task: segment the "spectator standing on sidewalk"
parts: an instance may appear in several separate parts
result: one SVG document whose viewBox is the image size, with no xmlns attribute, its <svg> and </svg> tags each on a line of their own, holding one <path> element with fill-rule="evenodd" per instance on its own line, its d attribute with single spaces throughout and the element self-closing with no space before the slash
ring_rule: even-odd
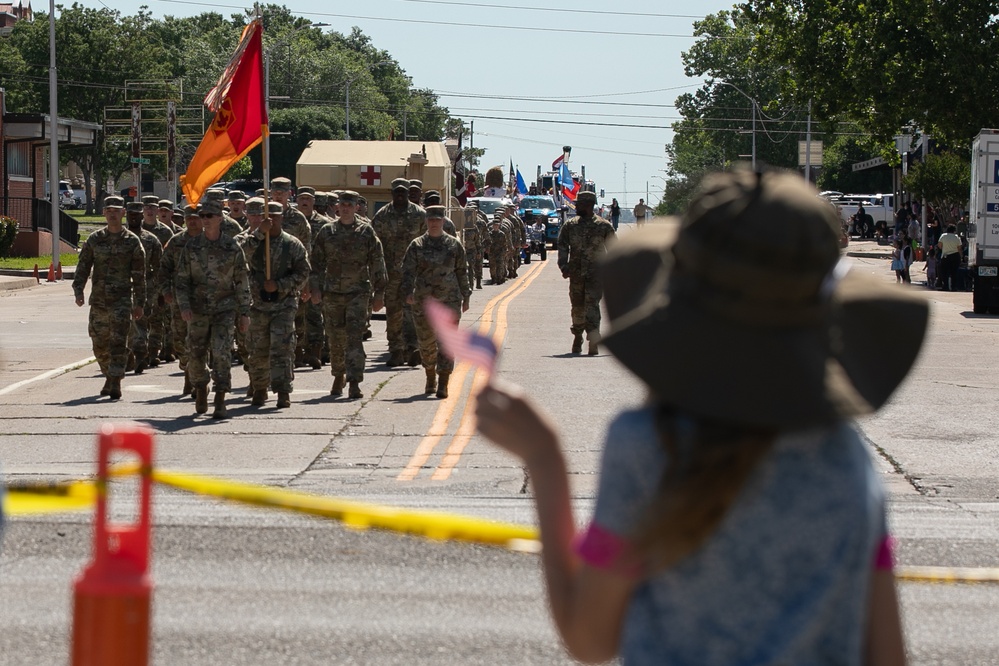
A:
<svg viewBox="0 0 999 666">
<path fill-rule="evenodd" d="M 956 233 L 956 225 L 949 225 L 945 233 L 941 235 L 936 245 L 940 255 L 940 278 L 943 291 L 952 291 L 957 290 L 957 272 L 961 262 L 961 254 L 963 246 L 961 239 Z"/>
<path fill-rule="evenodd" d="M 887 496 L 867 449 L 851 418 L 880 409 L 909 371 L 922 345 L 928 319 L 927 302 L 902 290 L 890 289 L 839 260 L 840 219 L 797 175 L 743 173 L 710 175 L 689 207 L 677 235 L 662 227 L 631 233 L 610 250 L 603 266 L 609 324 L 606 347 L 645 384 L 647 400 L 616 417 L 607 432 L 593 521 L 577 538 L 566 465 L 555 426 L 518 388 L 490 383 L 477 399 L 478 430 L 526 464 L 537 504 L 546 588 L 555 625 L 572 656 L 589 663 L 620 657 L 624 664 L 844 663 L 903 664 L 905 656 L 887 527 Z M 863 362 L 870 335 L 893 340 L 874 364 Z M 858 338 L 831 346 L 829 340 L 851 330 Z"/>
<path fill-rule="evenodd" d="M 611 222 L 616 233 L 619 227 L 620 218 L 621 214 L 621 208 L 616 198 L 613 198 L 611 203 L 610 210 Z"/>
<path fill-rule="evenodd" d="M 634 207 L 633 212 L 638 226 L 642 226 L 645 224 L 650 208 L 645 204 L 644 199 L 640 198 L 639 203 Z"/>
</svg>

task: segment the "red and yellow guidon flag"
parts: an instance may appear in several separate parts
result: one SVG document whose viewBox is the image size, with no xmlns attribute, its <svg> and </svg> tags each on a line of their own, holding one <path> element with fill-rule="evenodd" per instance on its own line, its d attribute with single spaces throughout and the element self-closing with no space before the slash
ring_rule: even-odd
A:
<svg viewBox="0 0 999 666">
<path fill-rule="evenodd" d="M 264 73 L 262 49 L 262 23 L 255 19 L 244 30 L 238 47 L 215 87 L 206 96 L 205 105 L 216 114 L 181 180 L 183 191 L 191 205 L 196 204 L 209 186 L 217 181 L 240 159 L 261 142 L 269 130 L 264 85 Z"/>
</svg>

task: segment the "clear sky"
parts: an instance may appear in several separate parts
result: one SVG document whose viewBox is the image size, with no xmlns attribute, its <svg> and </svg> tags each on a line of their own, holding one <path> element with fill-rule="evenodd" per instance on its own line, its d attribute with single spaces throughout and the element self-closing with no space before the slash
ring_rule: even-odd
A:
<svg viewBox="0 0 999 666">
<path fill-rule="evenodd" d="M 529 183 L 535 178 L 539 164 L 546 171 L 565 145 L 572 146 L 570 164 L 575 172 L 585 165 L 587 178 L 606 192 L 605 204 L 613 197 L 632 207 L 641 197 L 658 204 L 666 165 L 664 147 L 671 137 L 669 125 L 678 118 L 673 103 L 678 95 L 695 89 L 701 81 L 685 77 L 679 54 L 693 45 L 692 24 L 696 19 L 733 6 L 734 0 L 585 0 L 538 2 L 527 0 L 366 0 L 362 2 L 323 2 L 319 0 L 285 0 L 292 13 L 331 26 L 323 29 L 347 33 L 355 25 L 396 59 L 418 87 L 434 89 L 452 114 L 474 122 L 474 146 L 487 149 L 481 167 L 515 164 Z M 252 7 L 252 3 L 173 0 L 82 0 L 83 4 L 117 9 L 131 15 L 144 3 L 155 16 L 188 16 L 216 10 L 226 16 Z"/>
</svg>

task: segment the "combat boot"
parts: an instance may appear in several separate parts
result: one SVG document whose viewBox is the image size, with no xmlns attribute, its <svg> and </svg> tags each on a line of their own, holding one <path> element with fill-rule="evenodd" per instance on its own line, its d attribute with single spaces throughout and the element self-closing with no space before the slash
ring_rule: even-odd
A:
<svg viewBox="0 0 999 666">
<path fill-rule="evenodd" d="M 476 278 L 476 281 L 475 288 L 480 290 L 482 289 L 481 278 Z"/>
<path fill-rule="evenodd" d="M 387 362 L 388 367 L 395 367 L 399 366 L 404 365 L 405 361 L 404 356 L 404 352 L 400 350 L 390 352 L 390 357 Z"/>
<path fill-rule="evenodd" d="M 294 358 L 294 368 L 304 367 L 308 365 L 305 360 L 304 353 L 304 349 L 300 347 L 296 347 Z"/>
<path fill-rule="evenodd" d="M 599 334 L 595 331 L 591 331 L 587 333 L 588 343 L 588 355 L 593 356 L 597 355 L 598 353 Z"/>
<path fill-rule="evenodd" d="M 147 361 L 146 357 L 136 357 L 135 361 L 134 374 L 139 375 L 143 373 L 147 366 Z"/>
<path fill-rule="evenodd" d="M 208 408 L 207 393 L 208 393 L 207 386 L 195 386 L 195 405 L 197 414 L 202 414 L 206 413 Z"/>
<path fill-rule="evenodd" d="M 304 360 L 314 371 L 322 368 L 321 353 L 321 345 L 312 345 L 303 352 Z"/>
<path fill-rule="evenodd" d="M 214 404 L 214 410 L 212 416 L 213 419 L 224 419 L 227 415 L 227 411 L 225 403 L 225 391 L 218 391 L 215 393 Z"/>
<path fill-rule="evenodd" d="M 246 396 L 248 398 L 252 398 L 254 394 L 254 390 L 252 384 L 248 386 Z"/>
<path fill-rule="evenodd" d="M 349 381 L 349 388 L 348 397 L 351 399 L 359 399 L 363 397 L 363 394 L 359 386 L 359 382 L 355 381 Z"/>
<path fill-rule="evenodd" d="M 159 356 L 160 354 L 158 349 L 154 348 L 149 351 L 147 358 L 147 363 L 148 367 L 158 367 L 160 360 Z"/>
<path fill-rule="evenodd" d="M 345 383 L 345 378 L 343 374 L 339 374 L 335 376 L 335 378 L 329 395 L 336 396 L 342 396 L 343 390 Z"/>
<path fill-rule="evenodd" d="M 105 382 L 100 392 L 100 396 L 108 396 L 110 392 L 110 386 L 111 380 L 110 378 L 106 378 Z"/>
<path fill-rule="evenodd" d="M 411 367 L 416 367 L 422 363 L 422 357 L 421 353 L 419 349 L 414 349 L 409 353 L 408 364 Z"/>
<path fill-rule="evenodd" d="M 251 404 L 255 406 L 263 406 L 266 402 L 268 398 L 268 393 L 266 389 L 258 389 L 253 391 L 252 397 Z"/>
<path fill-rule="evenodd" d="M 184 386 L 182 396 L 185 397 L 191 395 L 193 387 L 189 377 L 185 372 Z"/>
<path fill-rule="evenodd" d="M 571 354 L 581 354 L 582 350 L 582 346 L 583 338 L 582 333 L 574 333 L 574 337 L 571 350 Z"/>
<path fill-rule="evenodd" d="M 130 372 L 134 370 L 136 366 L 135 356 L 134 353 L 130 352 L 127 359 L 126 364 L 125 371 Z"/>
<path fill-rule="evenodd" d="M 276 408 L 289 408 L 291 404 L 290 399 L 290 394 L 287 392 L 278 392 L 278 396 L 276 404 Z"/>
<path fill-rule="evenodd" d="M 434 368 L 425 368 L 426 378 L 425 395 L 432 395 L 437 389 L 437 376 Z"/>
<path fill-rule="evenodd" d="M 112 400 L 118 400 L 122 397 L 121 388 L 121 378 L 117 377 L 114 377 L 109 379 L 108 397 Z"/>
<path fill-rule="evenodd" d="M 372 337 L 372 333 L 370 329 L 364 331 L 362 335 L 362 340 L 365 341 L 371 338 Z"/>
<path fill-rule="evenodd" d="M 438 384 L 435 397 L 443 399 L 448 397 L 448 385 L 451 372 L 447 372 L 441 372 L 439 375 Z"/>
</svg>

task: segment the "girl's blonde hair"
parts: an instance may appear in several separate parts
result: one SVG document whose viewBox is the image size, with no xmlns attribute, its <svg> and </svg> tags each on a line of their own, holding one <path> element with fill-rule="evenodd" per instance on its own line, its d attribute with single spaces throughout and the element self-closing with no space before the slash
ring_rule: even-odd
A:
<svg viewBox="0 0 999 666">
<path fill-rule="evenodd" d="M 713 421 L 695 420 L 676 415 L 667 406 L 660 406 L 657 417 L 659 435 L 668 455 L 667 469 L 660 482 L 660 487 L 635 535 L 635 564 L 649 572 L 669 567 L 699 548 L 714 532 L 734 502 L 748 479 L 759 463 L 771 449 L 777 433 L 771 429 Z"/>
</svg>

